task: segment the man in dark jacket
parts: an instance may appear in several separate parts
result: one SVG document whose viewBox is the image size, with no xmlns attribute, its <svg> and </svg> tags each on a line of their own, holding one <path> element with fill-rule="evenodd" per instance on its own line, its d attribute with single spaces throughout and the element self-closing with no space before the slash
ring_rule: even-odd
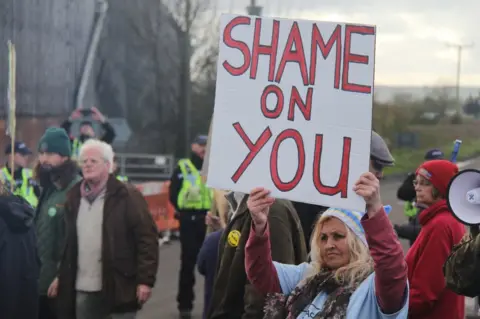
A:
<svg viewBox="0 0 480 319">
<path fill-rule="evenodd" d="M 111 144 L 115 138 L 116 134 L 114 129 L 111 124 L 107 121 L 105 116 L 95 107 L 87 110 L 81 110 L 77 109 L 73 111 L 70 117 L 61 124 L 61 126 L 67 133 L 71 137 L 72 150 L 72 154 L 73 158 L 77 157 L 80 148 L 85 141 L 91 138 L 98 138 L 106 143 Z M 102 136 L 98 137 L 96 135 L 92 122 L 88 120 L 84 120 L 80 122 L 80 135 L 77 137 L 72 136 L 71 132 L 71 128 L 73 121 L 77 120 L 81 120 L 84 115 L 82 111 L 91 114 L 92 118 L 100 123 L 104 132 Z"/>
<path fill-rule="evenodd" d="M 225 229 L 220 240 L 216 275 L 211 304 L 207 318 L 212 319 L 238 319 L 263 318 L 264 296 L 259 293 L 247 279 L 245 269 L 244 251 L 251 227 L 252 219 L 247 207 L 248 195 L 236 192 L 227 195 L 231 207 L 229 223 Z M 307 254 L 305 240 L 299 218 L 291 202 L 284 200 L 276 200 L 269 210 L 269 228 L 271 239 L 272 260 L 289 264 L 299 264 L 307 260 Z"/>
<path fill-rule="evenodd" d="M 33 222 L 35 213 L 33 209 L 25 200 L 20 197 L 7 195 L 0 195 L 0 318 L 5 319 L 38 319 L 38 304 L 39 300 L 38 289 L 38 280 L 40 264 L 37 253 L 35 230 Z"/>
<path fill-rule="evenodd" d="M 48 293 L 50 287 L 54 282 L 57 272 L 65 241 L 64 206 L 67 192 L 81 179 L 78 173 L 78 168 L 75 162 L 71 160 L 71 146 L 69 137 L 62 128 L 48 128 L 38 143 L 39 161 L 34 174 L 39 180 L 42 191 L 36 211 L 35 222 L 39 255 L 41 262 L 39 282 L 40 302 L 39 318 L 51 319 L 56 318 L 54 300 Z"/>
<path fill-rule="evenodd" d="M 190 318 L 194 300 L 195 268 L 198 254 L 206 235 L 206 225 L 205 221 L 207 212 L 211 209 L 213 193 L 206 185 L 200 174 L 206 150 L 207 136 L 203 135 L 198 135 L 192 143 L 192 152 L 190 158 L 180 160 L 170 179 L 169 194 L 169 199 L 171 203 L 175 208 L 180 227 L 181 261 L 177 299 L 178 309 L 182 318 Z"/>
<path fill-rule="evenodd" d="M 399 225 L 398 224 L 394 225 L 397 235 L 401 238 L 409 240 L 410 244 L 412 246 L 420 231 L 421 227 L 418 218 L 419 212 L 425 208 L 418 206 L 415 202 L 416 193 L 414 187 L 415 172 L 413 172 L 408 174 L 404 181 L 397 191 L 397 198 L 400 200 L 405 201 L 404 212 L 405 215 L 408 219 L 408 223 Z M 426 161 L 438 159 L 443 159 L 444 155 L 442 151 L 438 149 L 432 149 L 427 151 L 424 158 Z"/>
</svg>

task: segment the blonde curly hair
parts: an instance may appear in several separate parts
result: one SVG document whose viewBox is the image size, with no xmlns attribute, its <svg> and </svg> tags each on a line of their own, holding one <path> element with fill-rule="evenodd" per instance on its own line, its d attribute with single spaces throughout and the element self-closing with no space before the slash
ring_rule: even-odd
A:
<svg viewBox="0 0 480 319">
<path fill-rule="evenodd" d="M 335 270 L 335 277 L 337 281 L 346 284 L 347 286 L 351 286 L 360 279 L 366 277 L 373 272 L 373 261 L 368 248 L 357 235 L 356 235 L 345 225 L 347 233 L 346 238 L 350 256 L 349 263 L 346 265 Z M 310 256 L 312 261 L 311 264 L 311 270 L 308 274 L 306 279 L 313 277 L 323 269 L 326 267 L 320 253 L 320 233 L 325 222 L 326 222 L 336 217 L 328 216 L 322 216 L 317 222 L 311 238 L 311 249 Z"/>
</svg>

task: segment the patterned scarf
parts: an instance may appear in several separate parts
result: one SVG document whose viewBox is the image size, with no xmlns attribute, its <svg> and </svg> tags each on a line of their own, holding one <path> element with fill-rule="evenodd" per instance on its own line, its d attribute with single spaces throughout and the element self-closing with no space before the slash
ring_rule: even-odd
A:
<svg viewBox="0 0 480 319">
<path fill-rule="evenodd" d="M 323 292 L 328 295 L 322 309 L 314 318 L 317 319 L 345 319 L 350 297 L 357 288 L 369 275 L 360 278 L 350 286 L 337 281 L 334 276 L 333 272 L 324 270 L 319 273 L 310 279 L 303 285 L 297 286 L 290 295 L 286 295 L 277 293 L 268 295 L 266 301 L 264 319 L 295 319 L 310 305 L 319 294 Z"/>
<path fill-rule="evenodd" d="M 85 198 L 90 204 L 94 202 L 97 197 L 106 189 L 107 180 L 102 179 L 102 180 L 97 183 L 93 184 L 94 183 L 89 183 L 85 180 L 82 181 L 80 187 L 81 197 Z"/>
</svg>

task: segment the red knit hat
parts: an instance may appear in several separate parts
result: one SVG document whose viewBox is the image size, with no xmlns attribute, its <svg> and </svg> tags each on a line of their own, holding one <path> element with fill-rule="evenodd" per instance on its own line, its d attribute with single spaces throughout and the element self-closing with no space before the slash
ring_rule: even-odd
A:
<svg viewBox="0 0 480 319">
<path fill-rule="evenodd" d="M 448 185 L 450 181 L 459 171 L 457 165 L 447 160 L 431 160 L 426 162 L 425 162 L 417 169 L 416 174 L 422 176 L 430 182 L 439 192 L 441 196 L 445 197 L 446 195 Z"/>
</svg>

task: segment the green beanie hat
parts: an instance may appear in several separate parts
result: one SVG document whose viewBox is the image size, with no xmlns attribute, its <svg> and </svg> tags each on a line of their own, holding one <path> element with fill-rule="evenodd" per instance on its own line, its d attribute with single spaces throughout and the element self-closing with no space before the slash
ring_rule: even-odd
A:
<svg viewBox="0 0 480 319">
<path fill-rule="evenodd" d="M 66 132 L 63 128 L 51 127 L 46 130 L 44 134 L 39 141 L 38 146 L 38 151 L 41 152 L 55 153 L 67 157 L 71 157 L 72 154 L 71 143 L 70 139 Z"/>
</svg>

